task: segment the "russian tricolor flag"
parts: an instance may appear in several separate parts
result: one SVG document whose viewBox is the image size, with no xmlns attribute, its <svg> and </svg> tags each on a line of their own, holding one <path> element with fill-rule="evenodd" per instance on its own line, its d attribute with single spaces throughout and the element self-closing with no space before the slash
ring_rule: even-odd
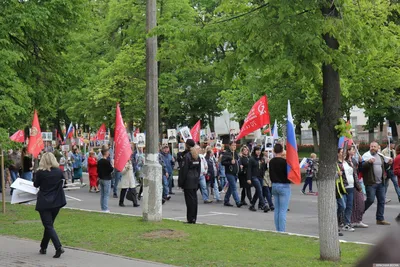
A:
<svg viewBox="0 0 400 267">
<path fill-rule="evenodd" d="M 301 182 L 301 178 L 299 160 L 298 156 L 296 139 L 295 130 L 290 104 L 290 100 L 288 100 L 288 104 L 287 127 L 287 145 L 286 143 L 287 149 L 286 154 L 287 166 L 287 170 L 288 180 L 295 184 L 300 184 Z"/>
<path fill-rule="evenodd" d="M 71 122 L 68 129 L 67 134 L 66 133 L 67 138 L 71 138 L 69 139 L 73 138 L 74 132 L 74 128 L 72 122 Z"/>
</svg>

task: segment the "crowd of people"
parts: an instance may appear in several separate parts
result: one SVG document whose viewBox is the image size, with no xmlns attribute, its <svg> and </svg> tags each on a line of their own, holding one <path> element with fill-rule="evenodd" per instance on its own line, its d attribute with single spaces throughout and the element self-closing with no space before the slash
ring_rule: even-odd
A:
<svg viewBox="0 0 400 267">
<path fill-rule="evenodd" d="M 356 228 L 368 228 L 368 225 L 363 222 L 363 215 L 377 199 L 376 222 L 377 225 L 391 225 L 384 218 L 385 204 L 392 200 L 386 197 L 389 182 L 392 181 L 400 203 L 400 197 L 397 176 L 400 176 L 400 148 L 399 144 L 394 150 L 395 146 L 392 141 L 386 148 L 382 150 L 377 142 L 371 142 L 368 151 L 361 155 L 354 145 L 343 148 L 338 148 L 338 152 L 337 156 L 338 160 L 337 165 L 336 186 L 337 212 L 339 228 L 339 235 L 344 235 L 340 230 L 354 232 Z M 396 219 L 400 223 L 400 214 Z"/>
<path fill-rule="evenodd" d="M 204 150 L 189 138 L 186 142 L 186 148 L 184 152 L 178 154 L 179 171 L 178 186 L 184 190 L 185 200 L 187 208 L 187 223 L 195 224 L 197 219 L 197 209 L 198 205 L 197 194 L 198 187 L 200 189 L 203 200 L 205 204 L 209 204 L 213 202 L 210 198 L 210 192 L 213 193 L 215 202 L 223 202 L 224 206 L 230 207 L 234 206 L 230 201 L 232 196 L 236 207 L 249 206 L 249 210 L 253 212 L 257 212 L 256 203 L 260 210 L 267 212 L 271 210 L 274 211 L 275 226 L 277 231 L 284 232 L 286 224 L 286 215 L 288 208 L 291 194 L 290 183 L 287 177 L 287 166 L 283 146 L 280 144 L 276 144 L 273 149 L 273 153 L 258 146 L 250 148 L 244 145 L 237 154 L 237 144 L 233 141 L 229 142 L 229 147 L 225 150 L 215 151 L 208 145 Z M 241 198 L 239 198 L 237 183 L 239 181 L 241 191 Z M 253 197 L 251 193 L 251 187 L 256 188 Z M 222 200 L 221 194 L 225 193 L 224 199 Z M 272 195 L 275 199 L 273 204 Z M 247 197 L 249 203 L 245 202 Z"/>
<path fill-rule="evenodd" d="M 290 182 L 287 178 L 287 166 L 283 145 L 276 143 L 272 150 L 255 145 L 251 146 L 242 145 L 239 151 L 235 142 L 231 141 L 226 148 L 218 149 L 209 145 L 201 146 L 189 138 L 185 143 L 185 151 L 173 155 L 168 144 L 161 145 L 158 159 L 162 169 L 162 204 L 171 199 L 175 186 L 173 176 L 174 169 L 178 169 L 178 187 L 183 190 L 187 207 L 187 223 L 196 224 L 198 203 L 197 194 L 199 190 L 204 204 L 219 203 L 226 207 L 239 207 L 248 206 L 249 211 L 254 212 L 260 210 L 266 213 L 270 211 L 274 212 L 275 226 L 277 231 L 284 232 L 291 194 Z M 7 178 L 10 184 L 18 177 L 31 181 L 38 185 L 37 176 L 43 168 L 39 163 L 48 154 L 53 155 L 61 173 L 65 188 L 79 180 L 80 187 L 86 187 L 82 176 L 83 168 L 87 168 L 89 176 L 89 193 L 100 193 L 100 207 L 102 212 L 110 212 L 108 203 L 110 196 L 119 199 L 119 207 L 125 207 L 126 200 L 131 201 L 134 207 L 139 207 L 143 191 L 143 167 L 145 163 L 145 148 L 137 148 L 133 145 L 132 154 L 129 160 L 121 171 L 114 168 L 113 150 L 104 144 L 100 149 L 83 154 L 77 146 L 73 146 L 71 151 L 62 151 L 55 149 L 51 152 L 42 151 L 37 161 L 33 159 L 25 149 L 9 151 L 7 166 Z M 400 191 L 397 180 L 400 173 L 400 146 L 394 147 L 393 143 L 381 151 L 377 142 L 371 142 L 369 151 L 360 156 L 355 146 L 338 148 L 336 182 L 337 213 L 339 229 L 339 235 L 343 235 L 342 231 L 354 232 L 356 228 L 369 228 L 363 221 L 363 216 L 377 198 L 376 224 L 381 225 L 389 225 L 384 216 L 385 204 L 391 200 L 386 198 L 387 188 L 391 180 L 400 200 Z M 312 153 L 305 163 L 305 182 L 301 191 L 304 195 L 308 186 L 308 194 L 313 194 L 312 185 L 318 171 L 317 155 Z M 400 215 L 395 219 L 400 221 Z"/>
</svg>

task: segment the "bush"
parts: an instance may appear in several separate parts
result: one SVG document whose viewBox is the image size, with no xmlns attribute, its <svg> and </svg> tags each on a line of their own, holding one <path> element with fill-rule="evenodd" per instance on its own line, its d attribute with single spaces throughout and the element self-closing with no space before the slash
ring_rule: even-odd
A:
<svg viewBox="0 0 400 267">
<path fill-rule="evenodd" d="M 314 145 L 298 145 L 298 152 L 305 153 L 310 153 L 314 152 Z M 370 150 L 369 149 L 370 144 L 368 143 L 363 142 L 359 144 L 358 148 L 359 152 L 361 155 Z M 383 144 L 380 144 L 381 148 L 381 150 L 385 149 L 387 146 L 387 141 L 386 143 L 384 139 Z"/>
<path fill-rule="evenodd" d="M 298 152 L 306 152 L 310 153 L 314 152 L 314 145 L 298 145 Z"/>
</svg>

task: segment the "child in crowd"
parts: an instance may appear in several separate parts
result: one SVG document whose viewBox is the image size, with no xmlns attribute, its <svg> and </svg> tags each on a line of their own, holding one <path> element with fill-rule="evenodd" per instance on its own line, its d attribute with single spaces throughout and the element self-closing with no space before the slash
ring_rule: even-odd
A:
<svg viewBox="0 0 400 267">
<path fill-rule="evenodd" d="M 307 186 L 309 186 L 309 193 L 311 194 L 315 193 L 312 190 L 312 182 L 314 175 L 315 177 L 317 164 L 315 161 L 316 159 L 316 155 L 315 153 L 311 153 L 310 158 L 307 159 L 306 164 L 306 179 L 302 190 L 300 191 L 304 194 L 306 194 L 305 189 L 306 191 Z"/>
</svg>

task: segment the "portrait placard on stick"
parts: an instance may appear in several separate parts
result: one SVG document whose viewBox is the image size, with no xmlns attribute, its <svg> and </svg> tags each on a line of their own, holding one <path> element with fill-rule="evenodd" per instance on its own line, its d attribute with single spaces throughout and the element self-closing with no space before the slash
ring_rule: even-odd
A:
<svg viewBox="0 0 400 267">
<path fill-rule="evenodd" d="M 215 147 L 217 150 L 221 150 L 222 148 L 222 140 L 217 140 Z"/>
<path fill-rule="evenodd" d="M 177 134 L 175 129 L 168 129 L 167 131 L 168 139 L 168 143 L 176 143 L 176 138 Z"/>
<path fill-rule="evenodd" d="M 193 139 L 191 135 L 190 130 L 188 127 L 183 127 L 180 131 L 181 134 L 183 139 L 184 139 L 185 143 L 187 139 Z"/>
<path fill-rule="evenodd" d="M 266 136 L 265 139 L 265 144 L 264 146 L 266 151 L 271 151 L 273 150 L 273 146 L 274 140 L 273 136 Z"/>
<path fill-rule="evenodd" d="M 179 143 L 178 151 L 181 152 L 185 151 L 185 143 Z"/>
<path fill-rule="evenodd" d="M 140 133 L 138 134 L 137 135 L 137 146 L 140 147 L 145 147 L 145 135 L 144 133 Z"/>
</svg>

